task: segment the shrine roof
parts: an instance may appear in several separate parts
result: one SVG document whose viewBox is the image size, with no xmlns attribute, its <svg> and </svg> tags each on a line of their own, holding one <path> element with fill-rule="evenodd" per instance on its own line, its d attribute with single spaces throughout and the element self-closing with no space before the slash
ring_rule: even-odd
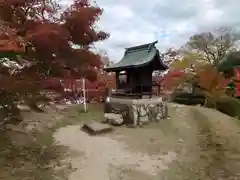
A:
<svg viewBox="0 0 240 180">
<path fill-rule="evenodd" d="M 131 68 L 137 68 L 146 66 L 156 59 L 159 61 L 159 70 L 165 70 L 168 68 L 162 61 L 160 57 L 159 52 L 155 45 L 158 42 L 156 41 L 151 43 L 150 43 L 132 47 L 126 48 L 126 50 L 123 58 L 117 63 L 105 68 L 105 71 L 120 71 L 125 70 Z"/>
</svg>

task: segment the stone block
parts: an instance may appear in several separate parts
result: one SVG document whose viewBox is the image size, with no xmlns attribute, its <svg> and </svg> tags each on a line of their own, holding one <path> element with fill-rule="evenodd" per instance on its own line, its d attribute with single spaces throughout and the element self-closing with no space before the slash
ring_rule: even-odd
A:
<svg viewBox="0 0 240 180">
<path fill-rule="evenodd" d="M 96 135 L 106 133 L 112 131 L 113 129 L 112 127 L 106 124 L 103 124 L 99 122 L 93 121 L 90 122 L 85 124 L 80 128 L 84 131 L 91 135 Z"/>
</svg>

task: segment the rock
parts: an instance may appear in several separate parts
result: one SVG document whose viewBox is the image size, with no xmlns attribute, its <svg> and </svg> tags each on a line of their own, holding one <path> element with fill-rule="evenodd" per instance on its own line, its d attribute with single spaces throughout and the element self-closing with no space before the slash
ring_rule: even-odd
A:
<svg viewBox="0 0 240 180">
<path fill-rule="evenodd" d="M 25 111 L 28 112 L 32 110 L 28 107 L 29 106 L 24 105 L 18 105 L 18 107 L 21 111 Z"/>
<path fill-rule="evenodd" d="M 107 122 L 113 125 L 122 125 L 123 123 L 123 118 L 121 114 L 107 113 L 104 114 L 104 118 L 105 118 Z"/>
</svg>

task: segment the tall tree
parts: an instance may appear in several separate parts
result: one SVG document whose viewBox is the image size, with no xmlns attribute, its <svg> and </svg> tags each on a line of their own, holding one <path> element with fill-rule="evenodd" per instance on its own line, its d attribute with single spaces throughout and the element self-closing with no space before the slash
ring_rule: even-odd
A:
<svg viewBox="0 0 240 180">
<path fill-rule="evenodd" d="M 105 40 L 109 35 L 102 31 L 97 31 L 95 25 L 103 11 L 100 7 L 91 5 L 88 0 L 75 0 L 72 5 L 65 10 L 54 0 L 4 0 L 0 2 L 0 25 L 1 29 L 0 40 L 0 56 L 2 60 L 0 66 L 0 77 L 1 81 L 0 90 L 0 101 L 1 109 L 4 121 L 0 124 L 7 124 L 11 118 L 16 122 L 20 119 L 17 103 L 22 100 L 34 108 L 37 108 L 36 102 L 43 100 L 41 90 L 43 87 L 41 83 L 49 77 L 63 77 L 68 76 L 79 77 L 83 76 L 91 80 L 95 80 L 97 76 L 97 70 L 101 64 L 100 56 L 92 52 L 91 48 L 94 42 Z M 15 62 L 16 66 L 9 66 Z"/>
<path fill-rule="evenodd" d="M 187 82 L 193 85 L 192 88 L 193 92 L 195 92 L 197 86 L 201 91 L 205 97 L 207 103 L 209 104 L 209 102 L 213 105 L 215 105 L 218 98 L 225 94 L 225 90 L 228 82 L 229 82 L 219 71 L 218 73 L 217 67 L 222 59 L 230 52 L 235 51 L 235 46 L 239 36 L 233 30 L 229 29 L 222 29 L 216 32 L 206 32 L 194 35 L 189 40 L 183 48 L 181 48 L 175 56 L 179 55 L 171 64 L 170 73 L 181 70 L 180 71 L 184 72 L 184 76 L 181 76 L 177 78 L 171 78 L 174 83 L 168 83 L 172 89 L 182 84 Z"/>
<path fill-rule="evenodd" d="M 205 58 L 203 59 L 212 65 L 212 66 L 216 67 L 223 58 L 227 53 L 232 51 L 236 49 L 235 48 L 236 43 L 239 39 L 239 35 L 234 29 L 226 28 L 221 28 L 216 31 L 210 32 L 205 32 L 197 34 L 191 37 L 190 38 L 186 45 L 184 49 L 188 52 L 194 52 L 199 54 Z"/>
</svg>

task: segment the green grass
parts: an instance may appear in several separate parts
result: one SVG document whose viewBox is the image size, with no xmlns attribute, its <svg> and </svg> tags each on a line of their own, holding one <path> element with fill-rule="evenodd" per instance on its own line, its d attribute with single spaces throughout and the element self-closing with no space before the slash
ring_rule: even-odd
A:
<svg viewBox="0 0 240 180">
<path fill-rule="evenodd" d="M 84 112 L 83 105 L 74 105 L 65 109 L 63 113 L 64 116 L 62 120 L 57 121 L 51 129 L 47 129 L 44 133 L 40 133 L 37 138 L 37 141 L 44 146 L 49 146 L 53 144 L 54 142 L 53 134 L 57 129 L 70 125 L 81 124 L 91 120 L 101 121 L 103 118 L 103 108 L 102 104 L 89 104 L 88 107 L 88 112 Z"/>
<path fill-rule="evenodd" d="M 58 129 L 64 126 L 78 124 L 84 123 L 92 120 L 99 121 L 103 120 L 103 105 L 101 104 L 89 104 L 88 107 L 88 111 L 86 112 L 84 112 L 83 105 L 75 105 L 69 108 L 64 114 L 64 118 L 56 124 L 53 128 L 54 129 Z"/>
<path fill-rule="evenodd" d="M 70 125 L 81 124 L 92 120 L 101 121 L 103 118 L 103 105 L 101 104 L 89 104 L 88 107 L 88 111 L 86 112 L 84 112 L 83 105 L 74 105 L 64 110 L 63 115 L 64 116 L 61 120 L 57 121 L 51 129 L 49 129 L 45 130 L 45 132 L 38 135 L 37 141 L 43 145 L 46 146 L 48 146 L 54 143 L 54 140 L 52 135 L 57 129 Z"/>
</svg>

